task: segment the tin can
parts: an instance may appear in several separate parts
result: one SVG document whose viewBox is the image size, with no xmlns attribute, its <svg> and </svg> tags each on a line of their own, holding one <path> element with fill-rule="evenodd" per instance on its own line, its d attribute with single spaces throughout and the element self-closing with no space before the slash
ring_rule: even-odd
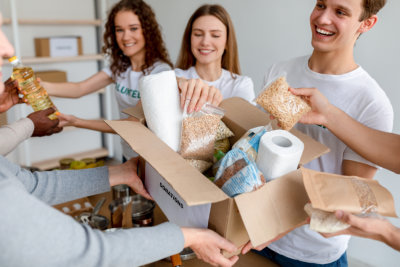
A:
<svg viewBox="0 0 400 267">
<path fill-rule="evenodd" d="M 154 220 L 153 216 L 153 212 L 155 207 L 155 205 L 154 201 L 149 200 L 145 198 L 140 195 L 135 195 L 133 196 L 132 197 L 132 221 L 133 227 L 138 227 L 153 226 Z"/>
</svg>

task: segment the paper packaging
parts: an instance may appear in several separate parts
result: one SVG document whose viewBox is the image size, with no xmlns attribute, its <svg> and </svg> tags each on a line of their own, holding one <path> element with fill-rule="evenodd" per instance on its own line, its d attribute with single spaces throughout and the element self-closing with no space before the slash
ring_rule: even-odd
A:
<svg viewBox="0 0 400 267">
<path fill-rule="evenodd" d="M 141 100 L 144 113 L 146 119 L 147 125 L 151 131 L 168 145 L 175 151 L 178 151 L 180 146 L 180 142 L 182 119 L 183 114 L 180 108 L 180 99 L 175 72 L 171 70 L 152 75 L 144 76 L 139 82 L 139 89 L 141 96 Z"/>
<path fill-rule="evenodd" d="M 305 223 L 307 216 L 303 208 L 309 200 L 305 191 L 300 170 L 297 170 L 270 182 L 258 190 L 230 198 L 216 186 L 158 138 L 148 129 L 139 122 L 121 121 L 106 121 L 109 125 L 139 153 L 160 175 L 146 173 L 146 184 L 150 181 L 158 190 L 158 195 L 164 195 L 167 203 L 157 203 L 171 221 L 178 222 L 172 215 L 165 211 L 161 205 L 174 208 L 179 213 L 186 213 L 184 211 L 198 208 L 206 210 L 211 206 L 209 216 L 208 227 L 214 230 L 238 246 L 243 246 L 250 238 L 253 245 L 257 246 L 289 231 Z M 231 98 L 223 101 L 221 106 L 225 111 L 224 122 L 236 135 L 229 140 L 233 143 L 249 129 L 259 126 L 267 125 L 270 121 L 268 115 L 241 98 Z M 304 150 L 299 164 L 306 163 L 329 151 L 327 147 L 294 129 L 290 131 L 304 143 Z M 139 106 L 126 110 L 125 112 L 140 119 L 141 108 Z M 152 181 L 161 176 L 161 181 Z M 151 194 L 155 199 L 160 196 Z M 186 219 L 181 225 L 188 223 Z"/>
<path fill-rule="evenodd" d="M 0 113 L 0 126 L 6 125 L 7 123 L 7 113 Z"/>
<path fill-rule="evenodd" d="M 261 171 L 267 180 L 274 179 L 297 169 L 304 147 L 304 145 L 302 141 L 288 131 L 280 130 L 276 130 L 267 132 L 261 137 L 259 147 L 258 154 L 256 160 L 257 166 Z"/>
<path fill-rule="evenodd" d="M 324 173 L 304 168 L 301 168 L 305 188 L 310 199 L 313 208 L 319 209 L 324 211 L 333 212 L 336 210 L 342 210 L 356 214 L 371 211 L 371 208 L 375 208 L 377 213 L 384 216 L 397 217 L 395 210 L 393 197 L 387 189 L 380 185 L 378 181 L 354 176 L 346 176 Z"/>
<path fill-rule="evenodd" d="M 82 42 L 81 37 L 77 36 L 61 36 L 59 37 L 37 38 L 34 39 L 35 45 L 35 49 L 36 57 L 58 57 L 62 56 L 64 57 L 71 56 L 75 56 L 82 55 Z"/>
</svg>

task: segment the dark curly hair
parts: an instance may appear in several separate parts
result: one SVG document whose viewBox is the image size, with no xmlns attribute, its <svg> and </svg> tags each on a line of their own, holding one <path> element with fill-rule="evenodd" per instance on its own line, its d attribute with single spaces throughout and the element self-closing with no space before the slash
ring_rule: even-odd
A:
<svg viewBox="0 0 400 267">
<path fill-rule="evenodd" d="M 113 6 L 109 14 L 105 27 L 105 32 L 103 37 L 104 45 L 102 51 L 111 58 L 111 64 L 110 68 L 114 79 L 122 73 L 126 71 L 131 64 L 129 57 L 125 56 L 119 47 L 116 39 L 115 28 L 115 18 L 118 12 L 123 11 L 131 11 L 136 15 L 137 15 L 140 21 L 145 41 L 145 63 L 141 67 L 142 72 L 146 74 L 145 70 L 152 66 L 157 61 L 162 61 L 173 67 L 171 62 L 161 34 L 160 28 L 155 17 L 155 15 L 151 7 L 141 0 L 122 0 Z"/>
</svg>

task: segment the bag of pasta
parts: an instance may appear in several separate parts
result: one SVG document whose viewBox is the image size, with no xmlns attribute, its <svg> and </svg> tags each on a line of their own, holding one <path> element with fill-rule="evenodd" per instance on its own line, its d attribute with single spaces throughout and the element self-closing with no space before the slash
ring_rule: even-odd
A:
<svg viewBox="0 0 400 267">
<path fill-rule="evenodd" d="M 203 160 L 211 162 L 213 161 L 214 147 L 216 139 L 217 130 L 221 119 L 224 115 L 224 110 L 207 103 L 202 108 L 200 111 L 189 114 L 186 112 L 189 101 L 186 101 L 182 123 L 181 141 L 180 152 L 181 156 L 186 159 L 192 159 Z"/>
<path fill-rule="evenodd" d="M 253 191 L 259 188 L 265 184 L 265 179 L 261 172 L 258 169 L 254 161 L 250 160 L 245 152 L 241 150 L 236 148 L 229 151 L 220 161 L 219 168 L 215 176 L 215 184 L 221 188 L 228 196 L 233 197 L 240 194 Z"/>
<path fill-rule="evenodd" d="M 249 130 L 231 147 L 234 148 L 238 148 L 247 153 L 248 156 L 255 162 L 258 154 L 259 143 L 262 136 L 267 132 L 272 130 L 272 125 L 268 124 L 269 125 L 256 127 Z"/>
</svg>

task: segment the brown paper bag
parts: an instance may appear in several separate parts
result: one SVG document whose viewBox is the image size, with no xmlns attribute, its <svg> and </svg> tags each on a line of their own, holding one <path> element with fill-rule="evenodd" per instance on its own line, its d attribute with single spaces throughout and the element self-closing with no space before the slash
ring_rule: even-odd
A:
<svg viewBox="0 0 400 267">
<path fill-rule="evenodd" d="M 346 176 L 319 172 L 308 169 L 302 167 L 301 169 L 305 188 L 309 197 L 313 208 L 325 211 L 332 212 L 339 210 L 350 212 L 354 214 L 360 214 L 374 212 L 384 216 L 397 217 L 394 205 L 394 201 L 390 192 L 375 180 L 366 179 L 354 176 Z"/>
</svg>

